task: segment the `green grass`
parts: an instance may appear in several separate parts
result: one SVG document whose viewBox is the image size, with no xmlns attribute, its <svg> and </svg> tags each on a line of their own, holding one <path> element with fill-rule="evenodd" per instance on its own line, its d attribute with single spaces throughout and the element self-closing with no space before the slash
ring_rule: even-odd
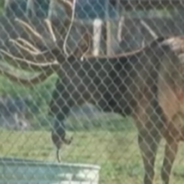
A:
<svg viewBox="0 0 184 184">
<path fill-rule="evenodd" d="M 67 162 L 84 163 L 97 164 L 101 166 L 100 177 L 100 184 L 117 184 L 121 183 L 126 184 L 142 184 L 143 169 L 136 138 L 136 131 L 133 126 L 130 130 L 112 131 L 107 131 L 99 130 L 91 131 L 69 132 L 69 134 L 73 134 L 75 138 L 73 142 L 70 146 L 65 146 L 61 154 L 62 160 Z M 50 139 L 50 132 L 44 131 L 28 131 L 24 132 L 14 131 L 0 130 L 0 156 L 11 156 L 29 158 L 34 159 L 55 161 L 55 150 Z M 184 166 L 184 161 L 183 157 L 184 153 L 184 148 L 181 144 L 179 155 L 178 153 L 177 159 L 174 166 L 174 171 L 177 175 L 172 174 L 172 179 L 171 183 L 183 184 Z M 155 184 L 161 184 L 160 175 L 160 169 L 162 161 L 164 148 L 164 142 L 162 141 L 157 159 L 156 167 L 156 171 Z"/>
</svg>

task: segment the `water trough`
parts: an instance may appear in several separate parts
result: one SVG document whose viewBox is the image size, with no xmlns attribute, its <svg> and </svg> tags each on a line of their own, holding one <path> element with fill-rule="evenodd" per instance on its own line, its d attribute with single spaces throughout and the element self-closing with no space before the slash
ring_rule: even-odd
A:
<svg viewBox="0 0 184 184">
<path fill-rule="evenodd" d="M 64 163 L 58 163 L 39 161 L 25 159 L 13 158 L 0 158 L 0 184 L 55 184 L 98 184 L 99 180 L 99 173 L 100 167 L 95 165 L 82 164 Z"/>
</svg>

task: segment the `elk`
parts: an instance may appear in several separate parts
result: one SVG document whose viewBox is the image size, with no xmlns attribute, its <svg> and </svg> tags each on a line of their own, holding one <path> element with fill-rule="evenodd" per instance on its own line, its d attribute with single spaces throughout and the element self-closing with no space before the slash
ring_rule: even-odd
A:
<svg viewBox="0 0 184 184">
<path fill-rule="evenodd" d="M 169 37 L 165 38 L 159 38 L 148 45 L 136 51 L 129 53 L 112 56 L 105 56 L 97 57 L 84 55 L 81 62 L 81 56 L 83 52 L 79 54 L 74 53 L 66 56 L 56 41 L 54 47 L 36 51 L 37 48 L 26 40 L 20 41 L 20 37 L 10 42 L 20 50 L 22 54 L 12 55 L 11 50 L 7 51 L 0 48 L 0 53 L 5 57 L 14 61 L 21 62 L 25 66 L 30 65 L 36 69 L 41 69 L 45 71 L 40 74 L 45 75 L 41 82 L 51 74 L 47 72 L 52 68 L 52 72 L 57 72 L 59 77 L 54 91 L 52 100 L 50 104 L 50 114 L 55 117 L 52 133 L 52 139 L 58 151 L 63 143 L 70 143 L 71 140 L 66 140 L 66 135 L 64 121 L 73 105 L 80 105 L 86 102 L 92 103 L 105 112 L 113 112 L 121 114 L 123 116 L 132 116 L 138 131 L 138 143 L 141 153 L 145 171 L 144 184 L 152 184 L 154 177 L 154 164 L 158 146 L 162 137 L 166 139 L 165 154 L 161 175 L 164 184 L 169 184 L 169 179 L 173 163 L 175 159 L 179 143 L 184 137 L 184 129 L 181 119 L 183 112 L 182 101 L 184 96 L 182 87 L 184 76 L 183 69 L 184 37 Z M 48 68 L 41 67 L 40 60 L 44 57 L 51 62 Z M 72 10 L 71 5 L 66 1 L 59 1 L 62 3 L 71 17 Z M 20 24 L 28 30 L 30 34 L 35 34 L 35 30 L 32 30 L 28 24 L 19 21 Z M 169 105 L 168 98 L 172 104 L 172 109 Z M 35 63 L 40 66 L 35 68 Z M 27 84 L 31 82 L 26 79 Z M 21 47 L 23 42 L 25 47 Z M 56 63 L 52 62 L 54 59 Z M 67 20 L 67 26 L 69 21 Z M 51 35 L 53 31 L 50 31 Z"/>
</svg>

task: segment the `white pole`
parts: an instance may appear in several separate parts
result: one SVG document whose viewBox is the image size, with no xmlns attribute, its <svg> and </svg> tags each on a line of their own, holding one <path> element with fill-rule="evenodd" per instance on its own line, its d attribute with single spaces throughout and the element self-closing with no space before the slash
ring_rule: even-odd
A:
<svg viewBox="0 0 184 184">
<path fill-rule="evenodd" d="M 123 24 L 124 26 L 125 20 L 124 16 L 122 16 L 119 21 L 118 26 L 118 31 L 117 36 L 118 42 L 121 42 L 122 40 Z"/>
<path fill-rule="evenodd" d="M 100 19 L 95 19 L 93 22 L 93 54 L 94 56 L 98 56 L 100 51 L 100 44 L 101 40 L 102 28 L 103 21 Z"/>
<path fill-rule="evenodd" d="M 106 0 L 105 9 L 106 23 L 106 51 L 107 55 L 111 55 L 111 46 L 112 42 L 111 37 L 111 23 L 109 17 L 109 2 L 110 1 Z"/>
</svg>

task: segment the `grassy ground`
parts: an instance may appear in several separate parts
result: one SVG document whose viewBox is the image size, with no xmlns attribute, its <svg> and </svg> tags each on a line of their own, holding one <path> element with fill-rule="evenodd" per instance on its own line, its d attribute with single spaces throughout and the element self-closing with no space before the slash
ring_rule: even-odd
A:
<svg viewBox="0 0 184 184">
<path fill-rule="evenodd" d="M 142 184 L 143 169 L 141 159 L 138 148 L 136 140 L 136 130 L 132 127 L 127 129 L 129 130 L 123 129 L 114 131 L 100 130 L 95 130 L 76 132 L 71 132 L 75 138 L 73 142 L 70 146 L 66 146 L 63 150 L 61 155 L 63 161 L 79 163 L 78 162 L 86 163 L 97 164 L 101 166 L 100 177 L 100 184 Z M 55 161 L 55 151 L 50 139 L 50 132 L 42 131 L 28 131 L 24 132 L 14 131 L 0 130 L 0 156 L 11 156 L 45 160 L 50 160 Z M 172 179 L 171 183 L 183 184 L 184 174 L 184 161 L 183 157 L 184 153 L 184 146 L 181 145 L 179 154 L 175 163 L 174 170 L 174 174 L 172 174 Z M 163 148 L 164 142 L 162 142 L 157 159 L 156 167 L 156 171 L 155 184 L 160 184 L 161 182 L 159 174 L 163 156 Z"/>
</svg>

